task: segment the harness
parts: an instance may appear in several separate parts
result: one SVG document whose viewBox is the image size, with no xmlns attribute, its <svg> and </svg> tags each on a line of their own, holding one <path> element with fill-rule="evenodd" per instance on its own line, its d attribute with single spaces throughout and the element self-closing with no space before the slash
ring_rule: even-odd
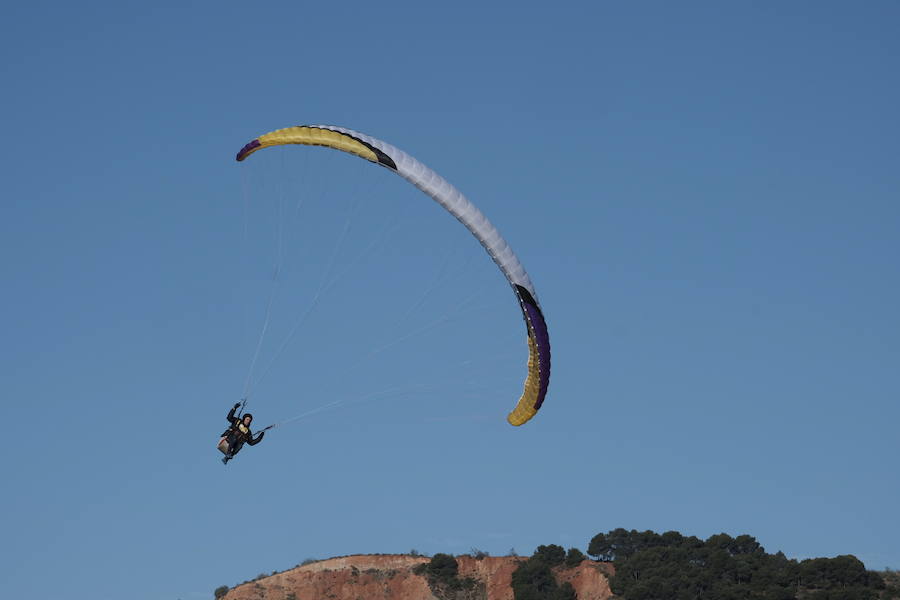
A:
<svg viewBox="0 0 900 600">
<path fill-rule="evenodd" d="M 234 423 L 230 428 L 227 436 L 229 439 L 231 444 L 238 443 L 242 444 L 251 438 L 251 432 L 250 428 L 244 425 L 242 421 L 240 421 L 235 425 Z"/>
</svg>

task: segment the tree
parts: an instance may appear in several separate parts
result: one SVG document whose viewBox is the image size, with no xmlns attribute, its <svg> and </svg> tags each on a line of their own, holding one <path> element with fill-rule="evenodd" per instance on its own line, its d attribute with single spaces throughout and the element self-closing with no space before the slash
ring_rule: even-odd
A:
<svg viewBox="0 0 900 600">
<path fill-rule="evenodd" d="M 458 574 L 458 564 L 456 558 L 451 555 L 440 553 L 436 553 L 429 562 L 418 565 L 412 571 L 417 574 L 425 576 L 428 582 L 429 588 L 434 596 L 440 600 L 469 600 L 483 596 L 484 591 L 483 585 L 472 578 L 459 579 Z"/>
<path fill-rule="evenodd" d="M 629 557 L 636 552 L 649 548 L 666 545 L 666 540 L 658 534 L 650 530 L 642 532 L 633 529 L 629 531 L 622 528 L 618 528 L 605 534 L 600 533 L 593 537 L 588 548 L 588 554 L 598 557 L 599 560 L 610 561 Z"/>
<path fill-rule="evenodd" d="M 554 594 L 558 586 L 554 578 L 549 564 L 541 559 L 536 560 L 532 558 L 522 563 L 512 574 L 512 584 L 515 600 L 546 600 Z"/>
<path fill-rule="evenodd" d="M 446 583 L 454 579 L 458 576 L 458 561 L 451 555 L 440 553 L 436 553 L 429 562 L 419 566 L 424 574 L 429 577 L 441 582 Z"/>
<path fill-rule="evenodd" d="M 590 540 L 587 552 L 590 555 L 595 557 L 599 560 L 606 561 L 614 561 L 615 555 L 612 551 L 612 546 L 605 533 L 598 533 Z"/>
<path fill-rule="evenodd" d="M 536 550 L 532 556 L 532 560 L 540 561 L 544 562 L 551 567 L 562 564 L 566 558 L 566 552 L 563 547 L 555 544 L 551 544 L 549 545 L 540 545 Z"/>
<path fill-rule="evenodd" d="M 566 566 L 570 567 L 574 567 L 579 565 L 586 558 L 583 552 L 582 553 L 579 549 L 574 547 L 569 549 L 566 555 L 565 562 Z"/>
<path fill-rule="evenodd" d="M 552 596 L 552 600 L 577 600 L 577 595 L 575 590 L 571 583 L 566 582 L 559 586 Z"/>
<path fill-rule="evenodd" d="M 553 573 L 553 567 L 565 564 L 570 556 L 573 560 L 580 556 L 576 563 L 580 563 L 584 556 L 581 551 L 573 548 L 568 553 L 559 545 L 552 544 L 539 546 L 531 557 L 519 565 L 512 575 L 512 584 L 515 600 L 576 600 L 576 594 L 574 588 L 570 583 L 558 584 Z"/>
</svg>

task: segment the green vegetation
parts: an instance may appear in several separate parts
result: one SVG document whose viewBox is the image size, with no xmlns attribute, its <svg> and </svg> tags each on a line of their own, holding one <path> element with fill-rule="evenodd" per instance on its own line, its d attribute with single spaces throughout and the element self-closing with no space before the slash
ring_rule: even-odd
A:
<svg viewBox="0 0 900 600">
<path fill-rule="evenodd" d="M 576 548 L 570 548 L 566 554 L 565 563 L 567 567 L 572 568 L 577 566 L 583 562 L 586 558 L 585 554 L 580 550 Z"/>
<path fill-rule="evenodd" d="M 619 528 L 605 533 L 599 533 L 590 540 L 587 553 L 594 561 L 585 563 L 587 556 L 578 548 L 565 549 L 557 544 L 540 545 L 529 559 L 520 561 L 512 576 L 512 586 L 515 600 L 577 600 L 570 571 L 579 567 L 593 569 L 608 577 L 612 591 L 619 600 L 875 600 L 900 600 L 900 572 L 889 569 L 879 572 L 867 570 L 862 562 L 852 555 L 802 560 L 788 559 L 781 551 L 770 555 L 755 538 L 746 534 L 735 537 L 725 533 L 714 534 L 705 540 L 673 531 L 662 533 Z M 440 600 L 485 600 L 485 584 L 471 577 L 460 577 L 457 557 L 439 552 L 413 568 L 413 572 L 425 578 L 434 597 Z M 394 569 L 385 572 L 368 568 L 367 573 L 390 579 L 399 572 Z M 469 556 L 477 560 L 489 559 L 490 553 L 473 547 Z M 231 588 L 222 585 L 214 591 L 215 600 L 222 600 Z M 360 575 L 357 567 L 350 567 L 354 577 Z M 414 549 L 409 554 L 416 557 L 424 555 Z M 302 565 L 313 563 L 317 559 L 306 559 Z M 508 555 L 518 556 L 513 548 Z"/>
<path fill-rule="evenodd" d="M 877 574 L 881 577 L 885 584 L 884 598 L 900 598 L 900 572 L 888 568 Z"/>
<path fill-rule="evenodd" d="M 553 572 L 553 568 L 563 564 L 567 557 L 566 551 L 560 546 L 552 544 L 539 546 L 533 555 L 527 560 L 521 563 L 512 575 L 512 584 L 515 600 L 576 600 L 576 594 L 572 585 L 566 582 L 561 585 L 557 582 Z"/>
<path fill-rule="evenodd" d="M 714 535 L 703 541 L 693 536 L 687 537 L 673 531 L 660 534 L 652 532 L 620 529 L 598 534 L 590 542 L 588 553 L 601 560 L 614 562 L 616 574 L 611 580 L 612 592 L 625 600 L 718 598 L 724 600 L 879 600 L 900 598 L 895 589 L 888 588 L 880 574 L 866 570 L 862 562 L 850 555 L 799 561 L 787 559 L 783 553 L 770 554 L 750 535 L 741 535 L 734 538 L 724 533 Z"/>
<path fill-rule="evenodd" d="M 535 551 L 530 560 L 541 561 L 551 567 L 557 566 L 563 563 L 566 557 L 566 551 L 561 546 L 554 544 L 548 545 L 540 545 Z"/>
<path fill-rule="evenodd" d="M 436 553 L 429 562 L 417 566 L 413 569 L 414 573 L 424 576 L 428 582 L 432 594 L 440 600 L 474 600 L 486 597 L 484 585 L 473 578 L 458 578 L 458 564 L 456 558 L 449 554 Z"/>
<path fill-rule="evenodd" d="M 414 572 L 427 578 L 436 580 L 442 582 L 449 582 L 457 578 L 458 574 L 458 564 L 454 556 L 442 553 L 436 553 L 428 563 L 425 563 L 414 568 Z"/>
</svg>

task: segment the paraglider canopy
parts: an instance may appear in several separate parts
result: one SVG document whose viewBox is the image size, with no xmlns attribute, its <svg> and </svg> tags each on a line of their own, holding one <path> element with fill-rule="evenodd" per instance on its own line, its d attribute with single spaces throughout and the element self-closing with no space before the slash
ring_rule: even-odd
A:
<svg viewBox="0 0 900 600">
<path fill-rule="evenodd" d="M 267 147 L 294 144 L 328 147 L 355 155 L 382 166 L 401 176 L 429 196 L 454 216 L 474 235 L 506 277 L 518 300 L 526 326 L 529 355 L 528 370 L 523 392 L 517 404 L 507 417 L 508 423 L 518 426 L 530 420 L 541 407 L 548 391 L 551 358 L 548 328 L 531 280 L 518 258 L 498 231 L 477 207 L 452 185 L 432 170 L 408 154 L 376 138 L 345 128 L 327 125 L 304 125 L 281 129 L 262 135 L 246 144 L 237 154 L 236 161 L 243 161 L 251 154 Z"/>
</svg>

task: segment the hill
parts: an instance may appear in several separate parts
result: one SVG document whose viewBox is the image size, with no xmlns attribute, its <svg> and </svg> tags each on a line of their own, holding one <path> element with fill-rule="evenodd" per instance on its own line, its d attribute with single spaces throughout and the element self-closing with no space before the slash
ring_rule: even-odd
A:
<svg viewBox="0 0 900 600">
<path fill-rule="evenodd" d="M 454 580 L 463 583 L 458 588 L 431 576 L 422 568 L 432 560 L 426 557 L 403 555 L 355 555 L 324 560 L 301 566 L 239 585 L 219 596 L 221 600 L 480 600 L 514 600 L 512 573 L 527 559 L 522 557 L 482 557 L 460 556 L 455 558 L 459 568 Z M 571 582 L 579 600 L 606 600 L 612 596 L 606 574 L 612 570 L 609 564 L 586 560 L 574 567 L 557 566 L 553 572 L 560 583 Z"/>
<path fill-rule="evenodd" d="M 257 578 L 230 589 L 223 586 L 215 591 L 216 600 L 603 600 L 615 597 L 624 600 L 694 600 L 699 597 L 720 600 L 900 600 L 900 577 L 895 571 L 870 572 L 860 560 L 849 554 L 828 558 L 790 559 L 781 552 L 768 553 L 754 537 L 745 534 L 733 537 L 725 533 L 714 534 L 705 540 L 673 531 L 659 532 L 617 529 L 592 537 L 587 553 L 591 559 L 575 547 L 567 550 L 555 544 L 539 546 L 531 557 L 492 557 L 479 551 L 459 556 L 438 553 L 429 558 L 417 555 L 357 555 L 312 562 L 287 571 Z"/>
</svg>

